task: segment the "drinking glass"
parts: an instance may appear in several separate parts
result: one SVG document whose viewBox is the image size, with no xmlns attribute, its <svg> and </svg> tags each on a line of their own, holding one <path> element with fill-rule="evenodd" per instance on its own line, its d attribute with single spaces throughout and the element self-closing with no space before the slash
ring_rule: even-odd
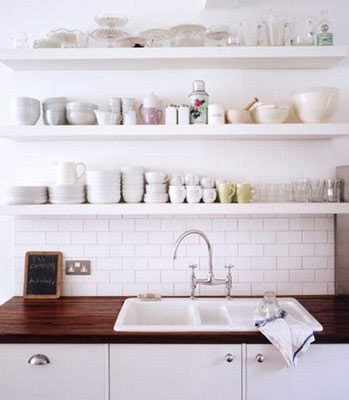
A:
<svg viewBox="0 0 349 400">
<path fill-rule="evenodd" d="M 247 46 L 256 46 L 257 44 L 257 23 L 253 22 L 242 22 L 241 25 L 242 41 L 242 45 Z"/>
<path fill-rule="evenodd" d="M 271 15 L 268 19 L 268 24 L 269 44 L 272 46 L 283 46 L 284 44 L 285 32 L 285 23 L 284 19 L 278 16 Z"/>
<path fill-rule="evenodd" d="M 208 46 L 211 42 L 213 44 L 211 45 L 218 47 L 222 47 L 227 46 L 228 42 L 228 38 L 229 38 L 231 34 L 229 28 L 226 26 L 215 26 L 217 27 L 213 27 L 209 28 L 206 34 L 206 38 L 208 41 Z"/>
<path fill-rule="evenodd" d="M 341 194 L 341 182 L 339 179 L 333 180 L 335 179 L 327 179 L 325 183 L 325 200 L 328 202 L 340 202 Z"/>
<path fill-rule="evenodd" d="M 308 202 L 310 197 L 310 183 L 309 179 L 305 178 L 299 178 L 301 179 L 294 180 L 292 183 L 292 188 L 293 198 L 295 202 Z"/>
<path fill-rule="evenodd" d="M 267 23 L 264 21 L 262 21 L 258 23 L 257 28 L 257 45 L 260 46 L 267 46 L 269 45 L 268 32 Z"/>
<path fill-rule="evenodd" d="M 292 192 L 292 187 L 290 183 L 280 183 L 279 186 L 279 202 L 283 202 L 286 203 L 291 202 L 293 201 Z"/>
<path fill-rule="evenodd" d="M 314 179 L 316 180 L 311 180 L 310 184 L 311 194 L 311 201 L 314 202 L 323 202 L 324 200 L 324 188 L 325 184 L 324 180 L 320 179 Z"/>
</svg>

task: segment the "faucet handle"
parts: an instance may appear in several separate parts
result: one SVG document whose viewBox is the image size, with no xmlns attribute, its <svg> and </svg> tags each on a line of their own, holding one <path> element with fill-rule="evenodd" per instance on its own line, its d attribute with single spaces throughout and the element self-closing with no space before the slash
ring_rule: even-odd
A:
<svg viewBox="0 0 349 400">
<path fill-rule="evenodd" d="M 188 268 L 191 268 L 194 273 L 195 268 L 196 269 L 197 269 L 197 265 L 193 264 L 188 266 L 190 267 Z"/>
</svg>

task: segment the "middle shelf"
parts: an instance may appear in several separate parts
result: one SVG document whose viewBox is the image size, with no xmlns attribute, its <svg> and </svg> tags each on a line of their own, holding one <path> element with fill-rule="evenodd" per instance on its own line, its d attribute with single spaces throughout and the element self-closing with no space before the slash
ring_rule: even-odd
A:
<svg viewBox="0 0 349 400">
<path fill-rule="evenodd" d="M 328 140 L 349 136 L 349 123 L 304 124 L 294 123 L 292 124 L 237 124 L 215 125 L 160 125 L 96 126 L 72 126 L 68 125 L 58 126 L 47 126 L 43 125 L 29 126 L 0 126 L 0 138 L 19 142 L 26 141 L 107 141 L 134 140 L 320 140 Z"/>
</svg>

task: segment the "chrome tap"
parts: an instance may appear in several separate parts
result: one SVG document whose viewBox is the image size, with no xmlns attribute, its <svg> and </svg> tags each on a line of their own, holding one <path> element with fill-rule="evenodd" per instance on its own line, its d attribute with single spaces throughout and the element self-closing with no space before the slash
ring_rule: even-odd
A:
<svg viewBox="0 0 349 400">
<path fill-rule="evenodd" d="M 228 265 L 224 267 L 228 270 L 226 279 L 216 279 L 213 271 L 212 252 L 212 248 L 210 243 L 207 237 L 203 232 L 199 230 L 193 229 L 185 232 L 178 238 L 176 243 L 173 255 L 173 260 L 176 260 L 177 256 L 178 249 L 181 243 L 187 236 L 196 234 L 203 238 L 207 246 L 209 257 L 209 270 L 207 279 L 200 279 L 196 278 L 195 269 L 198 267 L 195 265 L 191 265 L 188 267 L 192 269 L 191 278 L 191 298 L 195 300 L 195 292 L 197 285 L 205 285 L 210 286 L 225 285 L 226 291 L 226 295 L 227 299 L 231 298 L 232 279 L 231 270 L 233 267 L 233 265 Z"/>
</svg>

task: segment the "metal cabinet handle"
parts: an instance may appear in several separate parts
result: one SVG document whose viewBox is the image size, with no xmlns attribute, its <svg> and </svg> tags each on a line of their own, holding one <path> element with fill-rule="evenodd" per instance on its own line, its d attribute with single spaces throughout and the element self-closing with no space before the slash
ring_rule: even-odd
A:
<svg viewBox="0 0 349 400">
<path fill-rule="evenodd" d="M 225 358 L 226 362 L 231 363 L 234 361 L 234 357 L 231 353 L 227 353 L 229 354 L 226 354 Z"/>
<path fill-rule="evenodd" d="M 46 355 L 40 354 L 36 354 L 32 356 L 31 356 L 28 362 L 31 365 L 36 365 L 34 366 L 41 365 L 45 365 L 50 364 L 50 360 L 49 359 Z"/>
<path fill-rule="evenodd" d="M 262 354 L 257 354 L 256 359 L 257 362 L 259 363 L 263 363 L 265 360 L 265 356 Z"/>
</svg>

